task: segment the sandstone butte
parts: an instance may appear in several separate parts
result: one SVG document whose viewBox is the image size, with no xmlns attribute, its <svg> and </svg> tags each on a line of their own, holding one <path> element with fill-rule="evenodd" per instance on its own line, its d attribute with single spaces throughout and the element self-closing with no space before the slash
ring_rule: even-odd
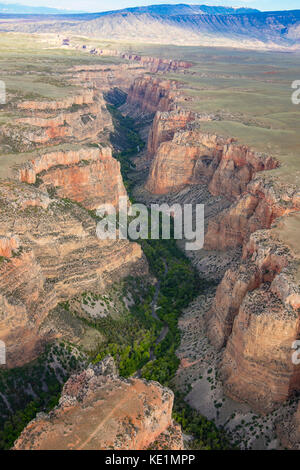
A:
<svg viewBox="0 0 300 470">
<path fill-rule="evenodd" d="M 14 445 L 14 450 L 116 450 L 145 450 L 149 448 L 177 450 L 183 450 L 183 441 L 181 428 L 172 421 L 173 392 L 157 383 L 134 378 L 126 379 L 118 377 L 112 357 L 107 357 L 104 361 L 83 371 L 77 375 L 73 375 L 65 384 L 58 406 L 48 415 L 41 413 L 34 420 L 30 422 Z"/>
<path fill-rule="evenodd" d="M 169 199 L 185 187 L 206 186 L 212 197 L 223 197 L 228 201 L 227 208 L 212 217 L 208 217 L 204 249 L 207 254 L 230 249 L 242 249 L 241 261 L 228 269 L 218 288 L 212 307 L 206 315 L 208 335 L 215 347 L 224 351 L 220 370 L 226 393 L 237 401 L 249 403 L 253 409 L 263 413 L 269 412 L 300 390 L 300 367 L 292 364 L 291 357 L 291 345 L 299 336 L 300 279 L 299 266 L 299 247 L 288 240 L 287 233 L 295 233 L 294 222 L 299 219 L 300 195 L 299 189 L 276 179 L 276 171 L 266 179 L 266 173 L 277 168 L 280 163 L 272 156 L 257 152 L 235 141 L 201 131 L 201 120 L 211 120 L 212 116 L 196 115 L 180 108 L 178 92 L 171 81 L 167 87 L 165 80 L 147 78 L 147 82 L 137 78 L 128 95 L 127 107 L 133 114 L 138 112 L 134 104 L 139 106 L 139 111 L 153 113 L 155 105 L 157 110 L 148 136 L 147 159 L 150 163 L 149 176 L 144 186 L 150 194 L 169 195 Z M 146 103 L 149 96 L 153 96 L 150 108 Z M 299 418 L 299 411 L 293 422 Z"/>
</svg>

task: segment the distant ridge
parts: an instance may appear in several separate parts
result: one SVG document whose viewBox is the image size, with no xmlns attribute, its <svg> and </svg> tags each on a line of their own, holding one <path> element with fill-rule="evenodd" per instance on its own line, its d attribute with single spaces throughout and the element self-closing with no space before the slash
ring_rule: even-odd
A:
<svg viewBox="0 0 300 470">
<path fill-rule="evenodd" d="M 64 10 L 48 7 L 42 7 L 36 6 L 38 7 L 24 5 L 16 3 L 17 4 L 0 3 L 0 13 L 3 14 L 58 14 L 62 14 L 83 13 L 80 11 L 74 11 Z"/>
<path fill-rule="evenodd" d="M 159 5 L 153 5 L 138 7 L 134 7 L 117 10 L 115 10 L 99 13 L 99 16 L 103 16 L 108 15 L 119 13 L 127 13 L 140 14 L 147 13 L 152 15 L 167 16 L 187 15 L 204 14 L 220 15 L 233 14 L 238 14 L 258 12 L 260 11 L 256 9 L 246 8 L 238 8 L 218 6 L 197 5 L 181 4 L 161 4 Z"/>
<path fill-rule="evenodd" d="M 0 3 L 0 13 L 5 14 L 29 14 L 38 15 L 42 14 L 51 15 L 71 15 L 84 14 L 86 18 L 94 18 L 119 13 L 128 13 L 141 14 L 146 13 L 164 16 L 189 15 L 200 14 L 238 14 L 254 12 L 259 10 L 248 8 L 237 8 L 218 6 L 197 5 L 181 4 L 170 5 L 170 4 L 153 5 L 138 7 L 134 7 L 116 10 L 92 13 L 87 13 L 83 11 L 79 11 L 63 10 L 55 8 L 38 6 L 36 7 L 19 4 L 18 3 L 14 4 Z"/>
</svg>

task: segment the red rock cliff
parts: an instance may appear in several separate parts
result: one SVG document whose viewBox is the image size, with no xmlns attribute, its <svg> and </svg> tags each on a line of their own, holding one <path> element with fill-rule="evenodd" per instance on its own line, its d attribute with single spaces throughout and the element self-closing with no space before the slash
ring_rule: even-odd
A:
<svg viewBox="0 0 300 470">
<path fill-rule="evenodd" d="M 299 313 L 300 295 L 297 261 L 289 248 L 280 241 L 275 229 L 257 231 L 251 235 L 249 242 L 245 245 L 242 263 L 235 269 L 228 270 L 217 290 L 213 305 L 207 316 L 209 338 L 218 349 L 225 345 L 221 371 L 227 393 L 235 399 L 248 402 L 255 409 L 262 411 L 270 411 L 279 403 L 284 401 L 300 388 L 300 368 L 292 363 L 292 344 L 298 338 L 300 331 Z"/>
<path fill-rule="evenodd" d="M 230 199 L 234 199 L 246 191 L 248 184 L 257 172 L 274 168 L 278 165 L 277 161 L 271 157 L 253 151 L 245 146 L 238 145 L 231 139 L 225 139 L 216 135 L 201 132 L 201 121 L 193 114 L 186 111 L 177 110 L 169 113 L 157 113 L 150 132 L 148 142 L 148 151 L 154 155 L 146 187 L 151 193 L 162 194 L 177 190 L 181 187 L 188 184 L 196 184 L 205 181 L 209 186 L 210 191 L 214 196 L 223 195 Z"/>
<path fill-rule="evenodd" d="M 26 101 L 18 103 L 17 107 L 19 113 L 22 109 L 24 116 L 15 120 L 14 124 L 17 128 L 11 127 L 4 128 L 4 132 L 13 139 L 20 131 L 28 146 L 30 142 L 32 146 L 51 145 L 67 141 L 80 141 L 97 138 L 98 134 L 106 129 L 112 129 L 112 122 L 111 117 L 106 108 L 103 94 L 97 90 L 93 89 L 88 89 L 80 94 L 68 97 L 60 101 Z"/>
<path fill-rule="evenodd" d="M 46 153 L 37 158 L 27 162 L 18 169 L 18 180 L 31 184 L 36 183 L 37 175 L 42 182 L 41 188 L 45 187 L 54 186 L 59 197 L 68 198 L 79 202 L 89 209 L 97 209 L 101 204 L 110 203 L 117 207 L 120 197 L 127 195 L 123 182 L 120 170 L 120 163 L 112 157 L 112 153 L 110 147 L 103 147 L 100 149 L 88 147 L 83 147 L 76 150 Z"/>
<path fill-rule="evenodd" d="M 157 79 L 149 76 L 144 76 L 135 80 L 129 90 L 126 104 L 127 110 L 132 114 L 153 114 L 157 111 L 167 111 L 171 109 L 177 94 L 177 85 L 175 81 Z"/>
<path fill-rule="evenodd" d="M 194 115 L 192 112 L 178 109 L 171 112 L 162 112 L 158 111 L 155 115 L 150 131 L 148 138 L 147 146 L 147 150 L 149 155 L 153 156 L 157 151 L 161 143 L 172 140 L 174 136 L 175 132 L 182 128 L 186 127 L 187 123 L 194 119 Z"/>
</svg>

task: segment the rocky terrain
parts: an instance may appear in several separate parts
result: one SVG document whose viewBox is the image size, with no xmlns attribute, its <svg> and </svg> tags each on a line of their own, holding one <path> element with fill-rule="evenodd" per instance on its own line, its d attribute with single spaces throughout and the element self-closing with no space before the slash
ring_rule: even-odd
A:
<svg viewBox="0 0 300 470">
<path fill-rule="evenodd" d="M 97 350 L 106 337 L 95 326 L 96 322 L 109 316 L 112 323 L 131 322 L 129 310 L 153 281 L 149 277 L 148 264 L 139 244 L 124 240 L 101 240 L 97 238 L 95 209 L 105 202 L 118 206 L 119 198 L 127 195 L 121 172 L 120 162 L 114 158 L 110 137 L 115 128 L 112 117 L 107 108 L 103 95 L 122 104 L 135 78 L 145 74 L 149 68 L 165 67 L 158 61 L 148 59 L 144 61 L 134 60 L 118 66 L 78 65 L 64 71 L 63 79 L 78 91 L 62 98 L 52 99 L 32 99 L 14 94 L 5 109 L 10 121 L 2 126 L 1 143 L 2 151 L 0 177 L 0 217 L 2 222 L 0 236 L 0 339 L 6 344 L 6 374 L 1 375 L 0 414 L 1 424 L 15 410 L 20 410 L 40 399 L 39 393 L 54 399 L 53 390 L 58 390 L 73 370 L 81 370 L 86 365 L 87 355 Z M 137 449 L 156 448 L 183 449 L 183 440 L 180 428 L 172 419 L 173 393 L 157 384 L 136 379 L 125 380 L 118 377 L 113 363 L 109 361 L 71 378 L 65 386 L 59 406 L 53 413 L 64 420 L 65 413 L 76 422 L 83 433 L 82 441 L 78 446 L 73 440 L 78 431 L 70 433 L 68 442 L 61 439 L 59 430 L 66 426 L 65 422 L 55 424 L 51 436 L 56 435 L 57 442 L 34 444 L 32 439 L 25 438 L 27 444 L 19 442 L 15 448 L 52 448 Z M 81 423 L 91 420 L 84 410 L 92 405 L 94 418 L 96 404 L 100 404 L 95 430 L 85 429 Z M 137 293 L 122 292 L 122 282 L 129 279 L 142 280 Z M 31 384 L 30 370 L 41 377 L 37 387 Z M 105 441 L 99 439 L 103 434 L 103 426 L 111 432 Z M 141 340 L 149 338 L 148 332 L 141 330 Z M 15 396 L 13 387 L 19 387 L 20 397 Z M 40 414 L 35 422 L 43 427 Z M 113 291 L 110 301 L 105 295 Z M 72 410 L 68 404 L 72 394 Z M 125 395 L 124 407 L 119 405 Z M 107 410 L 103 406 L 103 399 L 107 404 Z M 1 446 L 3 434 L 0 428 Z"/>
<path fill-rule="evenodd" d="M 49 188 L 53 188 L 58 197 L 67 198 L 80 203 L 87 209 L 96 209 L 102 204 L 109 203 L 117 207 L 120 197 L 126 197 L 127 195 L 120 172 L 120 164 L 112 156 L 111 147 L 94 148 L 82 146 L 76 150 L 70 150 L 47 153 L 43 154 L 19 167 L 17 171 L 19 181 L 31 184 L 35 184 L 39 181 L 39 188 L 46 191 Z"/>
<path fill-rule="evenodd" d="M 112 119 L 103 99 L 103 93 L 115 88 L 125 77 L 133 79 L 127 72 L 128 66 L 115 69 L 114 77 L 104 66 L 99 68 L 79 67 L 66 72 L 67 79 L 85 85 L 78 94 L 58 100 L 15 100 L 7 105 L 8 110 L 22 116 L 11 120 L 10 124 L 2 126 L 2 150 L 0 177 L 1 194 L 0 215 L 1 219 L 0 244 L 1 295 L 0 339 L 6 343 L 8 367 L 23 365 L 38 356 L 47 342 L 61 336 L 61 332 L 44 326 L 48 314 L 61 302 L 88 291 L 103 292 L 108 285 L 129 275 L 147 273 L 147 263 L 139 245 L 125 240 L 99 240 L 96 235 L 96 220 L 90 211 L 96 209 L 103 203 L 110 203 L 117 206 L 120 196 L 127 196 L 120 170 L 120 164 L 112 155 L 112 149 L 109 143 L 109 134 L 113 129 Z M 133 67 L 133 77 L 144 69 Z M 103 88 L 99 91 L 99 84 L 103 81 Z"/>
<path fill-rule="evenodd" d="M 300 406 L 299 406 L 295 413 L 286 420 L 280 421 L 278 420 L 277 426 L 277 430 L 281 439 L 283 443 L 287 449 L 296 450 L 300 450 Z"/>
<path fill-rule="evenodd" d="M 144 188 L 136 193 L 148 203 L 156 201 L 206 203 L 207 195 L 201 188 L 205 185 L 211 195 L 207 215 L 207 226 L 204 249 L 193 256 L 195 263 L 206 276 L 210 272 L 205 269 L 210 262 L 217 269 L 223 262 L 224 255 L 231 250 L 236 250 L 218 287 L 210 307 L 206 306 L 205 329 L 209 339 L 220 354 L 217 365 L 226 395 L 239 402 L 245 403 L 258 412 L 269 413 L 296 395 L 300 387 L 300 368 L 292 363 L 292 344 L 299 336 L 299 305 L 300 296 L 299 273 L 299 250 L 294 236 L 299 216 L 299 191 L 297 186 L 288 185 L 275 177 L 279 162 L 270 155 L 259 153 L 230 139 L 206 133 L 201 130 L 201 121 L 213 118 L 193 115 L 178 108 L 178 96 L 175 92 L 175 100 L 168 101 L 165 110 L 161 113 L 161 101 L 152 99 L 150 103 L 156 103 L 158 109 L 149 136 L 146 161 L 150 162 L 150 170 Z M 144 82 L 136 81 L 135 98 L 141 112 L 145 112 L 144 98 L 151 95 L 150 83 L 145 89 Z M 228 201 L 228 207 L 224 210 L 216 209 L 220 197 Z M 153 84 L 152 91 L 156 95 L 157 79 Z M 268 178 L 268 171 L 273 169 L 272 176 Z M 191 362 L 184 367 L 192 367 L 195 361 Z M 215 210 L 210 211 L 210 204 L 215 205 Z M 134 99 L 129 95 L 128 104 Z M 297 420 L 297 414 L 290 422 Z M 197 354 L 193 356 L 197 363 Z"/>
<path fill-rule="evenodd" d="M 203 124 L 223 119 L 218 113 L 193 112 L 188 109 L 190 99 L 177 81 L 164 77 L 161 73 L 188 70 L 191 64 L 187 62 L 146 58 L 131 53 L 122 55 L 123 64 L 84 63 L 65 70 L 62 78 L 78 91 L 53 100 L 14 96 L 5 108 L 9 118 L 2 126 L 0 180 L 0 339 L 7 345 L 7 367 L 21 366 L 38 357 L 49 342 L 67 336 L 62 327 L 64 307 L 60 305 L 89 292 L 100 296 L 109 286 L 131 275 L 138 279 L 148 273 L 148 266 L 140 245 L 124 240 L 99 240 L 96 235 L 95 209 L 105 201 L 117 205 L 120 197 L 127 195 L 119 162 L 113 157 L 110 137 L 115 125 L 104 98 L 120 106 L 119 111 L 138 120 L 140 126 L 152 123 L 143 155 L 135 158 L 138 181 L 133 194 L 138 201 L 155 202 L 204 203 L 206 212 L 206 235 L 204 249 L 189 255 L 201 275 L 214 283 L 187 311 L 181 321 L 183 337 L 178 353 L 181 363 L 175 381 L 184 391 L 190 404 L 219 425 L 227 425 L 245 448 L 259 438 L 250 428 L 259 426 L 266 441 L 256 445 L 265 448 L 279 447 L 272 430 L 275 425 L 283 446 L 295 448 L 299 445 L 299 413 L 296 408 L 300 384 L 299 366 L 292 364 L 292 343 L 299 338 L 299 311 L 300 305 L 298 232 L 300 203 L 299 187 L 276 176 L 281 162 L 270 153 L 259 152 L 231 137 L 227 138 L 203 130 Z M 143 449 L 154 446 L 182 449 L 182 434 L 171 418 L 173 395 L 161 386 L 134 378 L 126 380 L 117 377 L 113 365 L 109 363 L 107 376 L 102 365 L 92 367 L 69 380 L 65 386 L 59 406 L 49 415 L 39 415 L 25 430 L 14 448 L 88 448 Z M 96 57 L 106 55 L 106 50 L 86 51 Z M 242 434 L 245 417 L 251 433 Z M 109 427 L 111 434 L 103 441 L 103 430 Z M 90 321 L 89 311 L 85 308 L 85 320 Z M 229 415 L 233 410 L 240 412 L 237 417 Z M 253 411 L 266 417 L 254 418 Z"/>
<path fill-rule="evenodd" d="M 129 90 L 126 103 L 122 109 L 122 111 L 131 115 L 140 114 L 142 113 L 147 114 L 154 115 L 156 111 L 169 111 L 173 105 L 175 99 L 178 92 L 176 83 L 169 80 L 163 80 L 149 76 L 142 76 L 134 81 Z"/>
<path fill-rule="evenodd" d="M 140 246 L 125 240 L 99 240 L 96 235 L 96 221 L 82 208 L 70 202 L 50 197 L 42 190 L 10 181 L 1 183 L 1 231 L 0 246 L 1 262 L 0 266 L 1 276 L 1 340 L 5 341 L 7 349 L 7 365 L 10 367 L 24 364 L 38 355 L 46 342 L 51 339 L 51 332 L 46 337 L 42 334 L 41 326 L 48 314 L 58 303 L 90 290 L 103 291 L 107 283 L 114 281 L 134 272 L 145 272 L 147 268 Z"/>
<path fill-rule="evenodd" d="M 100 132 L 106 131 L 113 128 L 110 115 L 106 110 L 103 95 L 94 89 L 89 88 L 85 90 L 81 89 L 81 93 L 74 96 L 67 97 L 60 101 L 49 101 L 25 100 L 11 106 L 11 110 L 22 116 L 12 120 L 6 125 L 2 127 L 2 134 L 1 139 L 4 144 L 3 149 L 6 154 L 13 150 L 24 151 L 49 145 L 59 144 L 67 140 L 71 142 L 80 141 L 97 138 Z"/>
<path fill-rule="evenodd" d="M 138 379 L 123 379 L 118 376 L 113 359 L 109 357 L 95 366 L 91 366 L 79 374 L 71 377 L 65 384 L 59 404 L 49 415 L 41 414 L 27 426 L 15 444 L 14 450 L 126 450 L 146 450 L 147 448 L 179 450 L 183 450 L 183 440 L 180 427 L 172 422 L 173 393 L 156 382 L 148 382 Z"/>
</svg>

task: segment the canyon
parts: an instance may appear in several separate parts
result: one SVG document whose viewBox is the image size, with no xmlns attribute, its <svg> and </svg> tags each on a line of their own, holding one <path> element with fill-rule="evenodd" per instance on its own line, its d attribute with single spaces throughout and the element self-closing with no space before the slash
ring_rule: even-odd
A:
<svg viewBox="0 0 300 470">
<path fill-rule="evenodd" d="M 213 197 L 220 196 L 228 200 L 229 206 L 214 216 L 208 215 L 206 234 L 203 252 L 196 255 L 201 257 L 234 249 L 241 250 L 240 261 L 233 260 L 218 287 L 210 308 L 206 313 L 207 335 L 214 347 L 221 352 L 219 372 L 226 395 L 238 401 L 249 404 L 254 410 L 267 415 L 300 391 L 300 368 L 291 361 L 292 345 L 299 337 L 299 308 L 300 302 L 299 267 L 299 251 L 295 237 L 300 205 L 298 188 L 276 178 L 276 170 L 280 165 L 279 161 L 270 155 L 257 152 L 232 138 L 228 139 L 201 131 L 201 122 L 211 120 L 211 116 L 202 117 L 179 108 L 177 94 L 172 83 L 153 81 L 153 85 L 140 79 L 134 83 L 127 102 L 134 116 L 138 112 L 133 103 L 139 106 L 139 112 L 153 112 L 152 104 L 156 104 L 157 110 L 149 135 L 145 165 L 151 167 L 143 189 L 138 193 L 147 201 L 178 201 L 190 202 L 188 188 L 206 186 Z M 287 226 L 293 227 L 293 236 L 287 237 Z M 157 87 L 164 89 L 157 100 Z M 145 102 L 151 96 L 151 107 L 147 107 Z M 297 413 L 291 422 L 297 422 Z"/>
<path fill-rule="evenodd" d="M 62 333 L 42 327 L 48 315 L 59 303 L 89 290 L 103 292 L 108 285 L 131 274 L 148 272 L 147 263 L 139 245 L 125 240 L 98 240 L 96 233 L 96 220 L 88 211 L 96 209 L 104 203 L 110 203 L 117 206 L 120 197 L 127 197 L 120 170 L 120 164 L 112 155 L 112 149 L 107 138 L 101 138 L 104 132 L 108 137 L 113 128 L 112 119 L 106 107 L 102 91 L 95 88 L 92 83 L 84 80 L 85 87 L 76 95 L 59 100 L 37 101 L 20 100 L 11 105 L 24 116 L 10 122 L 8 139 L 7 126 L 2 126 L 2 138 L 9 142 L 10 148 L 1 165 L 1 241 L 0 245 L 1 261 L 1 321 L 0 338 L 6 345 L 8 367 L 20 366 L 36 358 L 41 352 L 45 344 Z M 81 71 L 74 70 L 71 79 L 81 80 Z M 100 80 L 103 74 L 103 67 L 99 72 Z M 94 143 L 100 138 L 103 144 Z M 19 150 L 14 154 L 10 153 L 12 149 Z"/>
<path fill-rule="evenodd" d="M 103 339 L 102 335 L 82 320 L 67 318 L 64 309 L 71 299 L 76 299 L 81 315 L 87 315 L 85 296 L 90 292 L 100 297 L 127 278 L 149 279 L 148 263 L 139 244 L 125 240 L 99 240 L 96 233 L 97 218 L 94 212 L 103 204 L 118 205 L 119 197 L 127 197 L 119 161 L 114 158 L 110 138 L 114 125 L 103 94 L 110 93 L 122 101 L 135 77 L 146 72 L 144 66 L 126 65 L 119 67 L 77 66 L 65 73 L 63 77 L 79 90 L 77 94 L 54 100 L 15 100 L 7 107 L 13 118 L 2 127 L 1 142 L 2 152 L 0 191 L 0 216 L 2 223 L 0 239 L 0 338 L 6 348 L 6 367 L 13 374 L 35 361 L 40 361 L 46 346 L 50 344 L 59 345 L 60 340 L 70 341 L 77 357 L 84 342 L 85 353 L 94 350 Z M 59 437 L 59 429 L 64 428 L 66 423 L 54 424 L 53 434 L 58 438 L 56 442 L 35 444 L 25 429 L 25 444 L 19 441 L 14 448 L 60 448 L 135 449 L 158 448 L 183 449 L 183 439 L 180 427 L 172 421 L 173 393 L 157 383 L 134 379 L 120 379 L 112 359 L 107 358 L 104 362 L 81 372 L 66 383 L 59 405 L 54 411 L 56 418 L 64 420 L 65 413 L 76 421 L 89 419 L 83 410 L 92 405 L 96 426 L 95 439 L 77 446 L 72 444 L 73 431 L 68 442 Z M 82 394 L 85 389 L 88 397 L 82 404 L 82 396 L 78 397 L 78 406 L 69 407 L 70 395 L 74 406 L 77 392 Z M 109 427 L 112 431 L 111 437 L 101 441 L 103 423 L 105 429 Z M 10 408 L 14 399 L 10 394 L 1 405 Z M 105 401 L 108 408 L 99 407 L 99 416 L 95 416 L 95 407 Z M 119 404 L 124 394 L 127 398 L 121 411 Z M 44 429 L 40 414 L 35 422 Z M 80 431 L 90 433 L 91 429 L 84 430 L 81 422 Z"/>
<path fill-rule="evenodd" d="M 37 100 L 21 99 L 9 106 L 20 115 L 2 126 L 0 182 L 0 339 L 7 345 L 7 368 L 21 366 L 39 357 L 46 343 L 63 337 L 63 333 L 47 325 L 48 314 L 58 305 L 86 292 L 103 293 L 111 285 L 129 276 L 138 278 L 148 276 L 149 268 L 140 244 L 124 240 L 99 240 L 96 235 L 96 221 L 93 211 L 103 203 L 118 205 L 119 198 L 127 195 L 119 161 L 113 155 L 110 135 L 114 130 L 114 122 L 104 99 L 110 94 L 117 101 L 121 113 L 146 125 L 140 132 L 148 134 L 145 151 L 134 159 L 139 177 L 135 193 L 142 202 L 167 201 L 207 203 L 205 244 L 202 250 L 190 257 L 202 275 L 209 277 L 214 270 L 218 285 L 204 312 L 205 334 L 219 358 L 217 368 L 225 394 L 236 402 L 246 404 L 257 413 L 267 415 L 297 396 L 300 390 L 300 368 L 291 361 L 293 342 L 299 338 L 300 279 L 299 272 L 299 249 L 295 235 L 299 227 L 300 193 L 298 187 L 275 176 L 281 164 L 274 155 L 257 151 L 231 137 L 225 137 L 202 129 L 202 124 L 220 119 L 215 113 L 190 111 L 188 98 L 178 81 L 159 75 L 166 72 L 190 70 L 191 63 L 187 61 L 162 60 L 128 53 L 121 58 L 130 62 L 117 65 L 82 64 L 67 69 L 64 78 L 81 90 L 76 95 L 55 100 Z M 182 431 L 172 420 L 173 393 L 159 384 L 132 377 L 125 379 L 119 377 L 110 358 L 101 363 L 88 368 L 69 379 L 64 386 L 59 405 L 48 415 L 39 415 L 29 424 L 15 444 L 15 449 L 87 448 L 145 449 L 155 444 L 158 448 L 183 449 Z M 299 447 L 299 410 L 277 425 L 281 442 L 290 449 Z M 107 52 L 100 48 L 91 54 L 105 56 Z M 103 440 L 103 429 L 110 430 Z"/>
</svg>

